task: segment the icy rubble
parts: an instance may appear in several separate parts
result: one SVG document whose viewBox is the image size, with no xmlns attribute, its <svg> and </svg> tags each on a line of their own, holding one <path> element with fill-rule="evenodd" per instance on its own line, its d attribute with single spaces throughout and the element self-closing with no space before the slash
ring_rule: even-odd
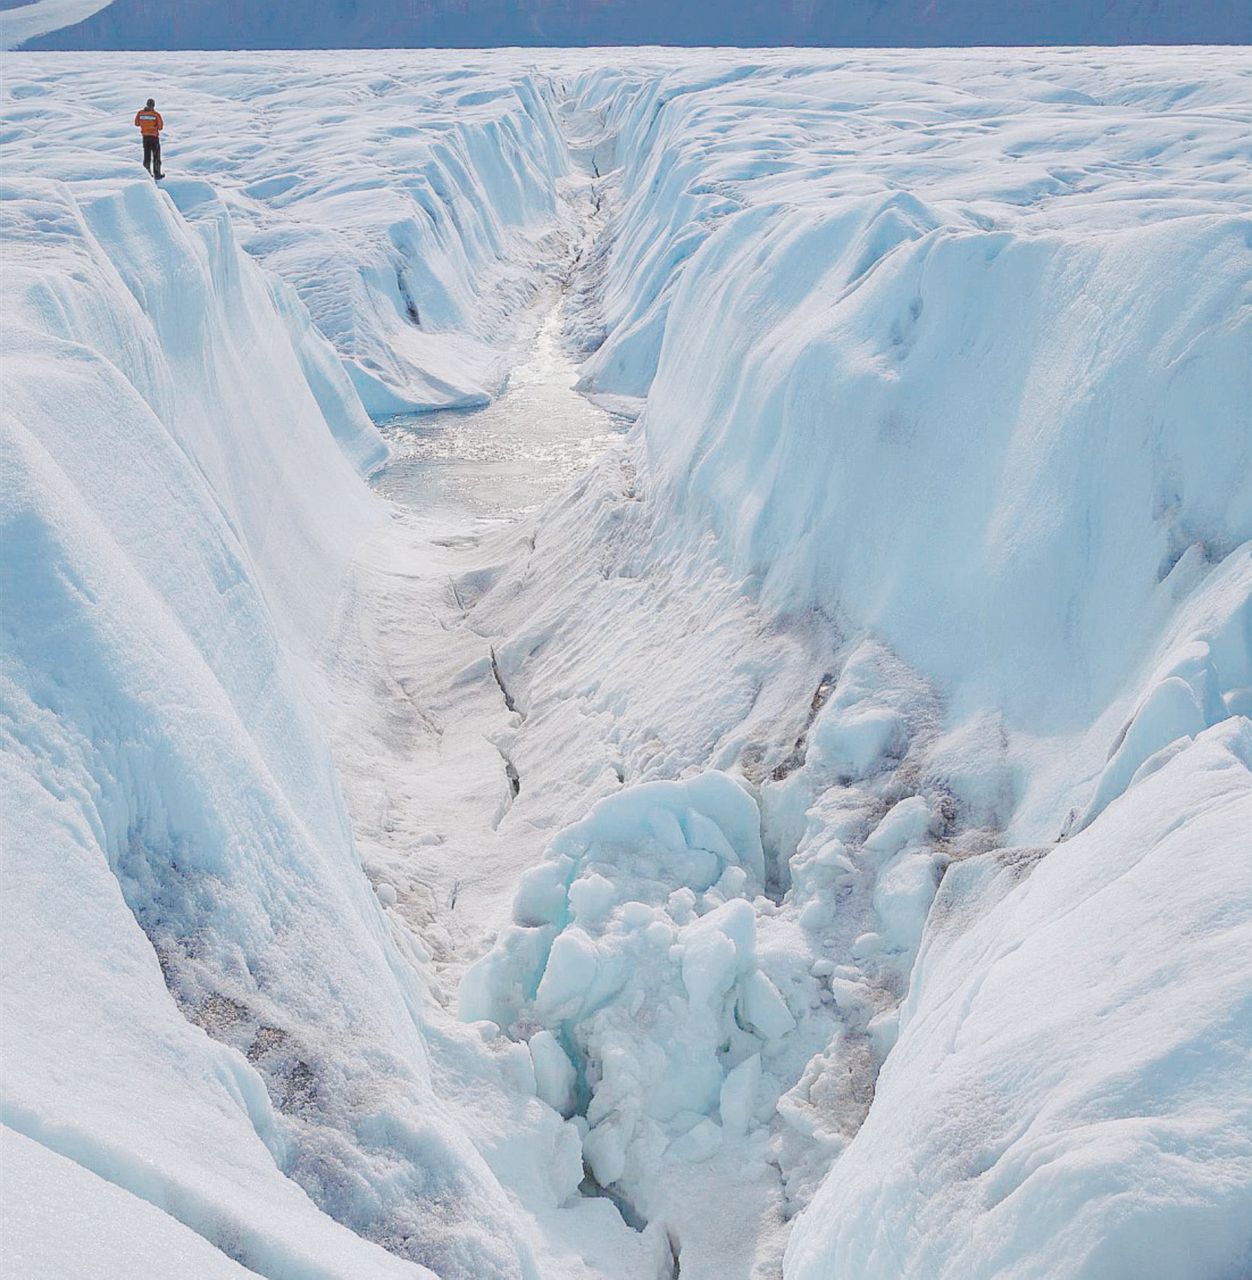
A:
<svg viewBox="0 0 1252 1280">
<path fill-rule="evenodd" d="M 778 1164 L 790 1212 L 804 1205 L 830 1161 L 855 1133 L 872 1098 L 874 1075 L 894 1042 L 897 1003 L 905 991 L 946 858 L 934 848 L 952 797 L 936 783 L 923 795 L 910 781 L 921 746 L 933 739 L 934 698 L 922 687 L 901 684 L 901 667 L 869 642 L 850 654 L 809 729 L 802 760 L 756 790 L 769 809 L 764 826 L 789 853 L 786 899 L 770 899 L 760 809 L 743 784 L 718 771 L 624 787 L 550 841 L 544 861 L 521 877 L 511 925 L 462 980 L 459 1011 L 467 1020 L 487 1019 L 531 1047 L 539 1095 L 585 1128 L 584 1156 L 597 1183 L 623 1196 L 643 1218 L 677 1222 L 666 1170 L 709 1159 L 727 1142 L 739 1144 L 741 1163 Z M 763 1147 L 764 1125 L 776 1131 L 777 1144 Z"/>
<path fill-rule="evenodd" d="M 742 1136 L 755 1116 L 752 1062 L 758 1079 L 761 1048 L 796 1026 L 783 997 L 758 964 L 754 899 L 762 891 L 764 867 L 755 802 L 725 774 L 707 773 L 684 781 L 646 783 L 600 801 L 585 820 L 563 831 L 549 848 L 545 862 L 523 876 L 514 907 L 515 924 L 462 981 L 461 1016 L 488 1019 L 517 1034 L 529 1034 L 542 1096 L 586 1117 L 585 1159 L 600 1185 L 621 1184 L 626 1194 L 655 1167 L 671 1144 L 677 1158 L 698 1158 L 721 1145 L 722 1126 L 705 1118 L 726 1097 L 733 1131 Z"/>
</svg>

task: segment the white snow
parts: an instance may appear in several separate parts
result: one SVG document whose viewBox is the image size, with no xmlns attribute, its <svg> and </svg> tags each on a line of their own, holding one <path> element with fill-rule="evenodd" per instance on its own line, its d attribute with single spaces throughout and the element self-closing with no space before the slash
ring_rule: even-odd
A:
<svg viewBox="0 0 1252 1280">
<path fill-rule="evenodd" d="M 112 0 L 33 0 L 29 3 L 19 3 L 0 11 L 0 47 L 7 49 L 15 48 L 38 37 L 79 23 L 108 5 Z"/>
<path fill-rule="evenodd" d="M 693 1278 L 1232 1277 L 1252 1266 L 1252 1030 L 1248 1018 L 1252 772 L 1252 63 L 1244 50 L 168 55 L 4 56 L 3 704 L 6 1233 L 29 1274 L 194 1275 Z M 132 110 L 151 93 L 170 122 L 162 187 L 139 172 Z"/>
<path fill-rule="evenodd" d="M 71 1276 L 91 1276 L 106 1280 L 155 1280 L 173 1273 L 213 1280 L 242 1280 L 252 1274 L 167 1214 L 87 1171 L 83 1166 L 14 1131 L 4 1131 L 5 1178 L 0 1183 L 0 1208 L 5 1230 L 4 1252 L 6 1271 L 33 1280 L 64 1280 Z"/>
</svg>

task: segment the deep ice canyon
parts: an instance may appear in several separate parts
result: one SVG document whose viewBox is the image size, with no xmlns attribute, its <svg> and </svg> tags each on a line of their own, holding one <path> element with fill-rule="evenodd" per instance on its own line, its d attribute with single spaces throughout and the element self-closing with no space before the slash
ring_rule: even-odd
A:
<svg viewBox="0 0 1252 1280">
<path fill-rule="evenodd" d="M 36 1276 L 840 1277 L 1238 1277 L 1252 1273 L 1252 841 L 1252 125 L 1246 51 L 168 55 L 155 77 L 128 55 L 4 55 L 4 429 L 5 1225 L 14 1274 Z M 116 120 L 152 84 L 172 125 L 166 185 L 144 182 Z"/>
</svg>

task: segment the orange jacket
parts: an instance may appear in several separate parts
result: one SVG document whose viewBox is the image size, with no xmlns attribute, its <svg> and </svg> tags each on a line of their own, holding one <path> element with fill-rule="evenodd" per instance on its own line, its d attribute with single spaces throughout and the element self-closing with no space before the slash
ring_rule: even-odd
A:
<svg viewBox="0 0 1252 1280">
<path fill-rule="evenodd" d="M 158 136 L 163 127 L 163 120 L 159 112 L 145 108 L 140 110 L 135 117 L 135 125 L 140 128 L 143 136 Z"/>
</svg>

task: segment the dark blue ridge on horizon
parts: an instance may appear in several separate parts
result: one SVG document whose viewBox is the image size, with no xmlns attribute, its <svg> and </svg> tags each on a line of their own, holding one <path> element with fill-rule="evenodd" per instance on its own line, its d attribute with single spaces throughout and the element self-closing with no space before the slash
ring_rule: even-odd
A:
<svg viewBox="0 0 1252 1280">
<path fill-rule="evenodd" d="M 84 21 L 29 41 L 24 48 L 62 50 L 392 48 L 584 47 L 588 46 L 895 47 L 1252 43 L 1251 0 L 925 0 L 657 0 L 325 0 L 320 4 L 259 5 L 250 0 L 116 0 Z M 0 0 L 2 10 L 25 0 Z"/>
</svg>

